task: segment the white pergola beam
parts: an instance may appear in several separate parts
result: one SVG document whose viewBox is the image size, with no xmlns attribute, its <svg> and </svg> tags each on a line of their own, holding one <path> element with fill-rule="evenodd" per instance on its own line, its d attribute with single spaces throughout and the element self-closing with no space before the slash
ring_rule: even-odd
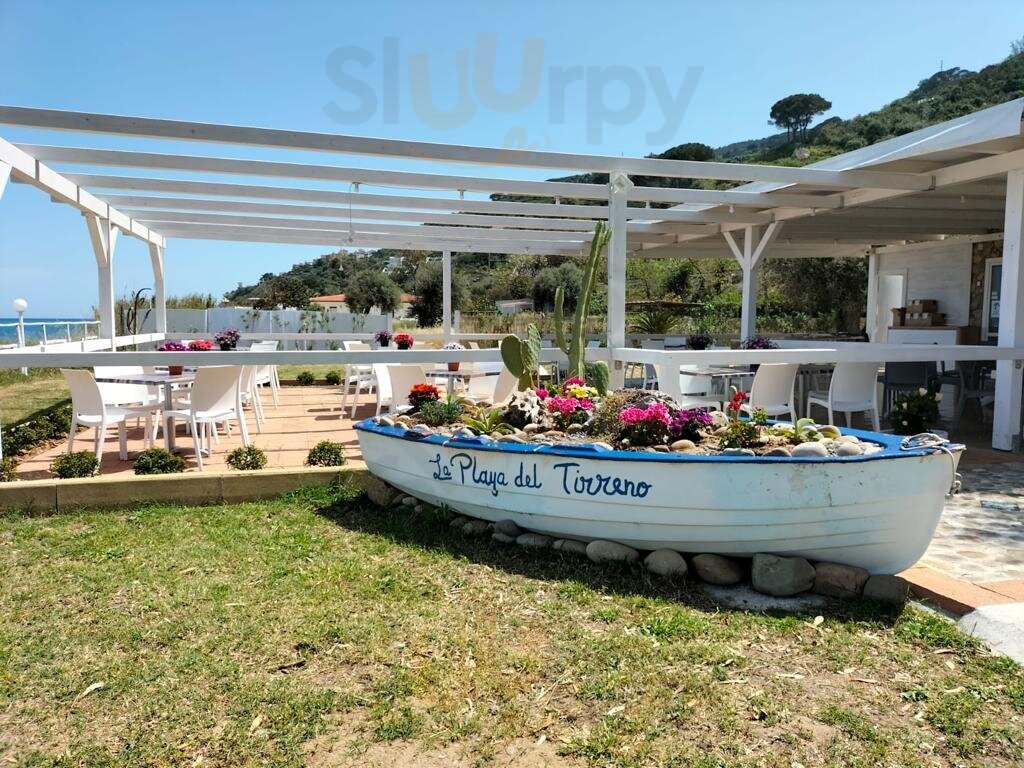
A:
<svg viewBox="0 0 1024 768">
<path fill-rule="evenodd" d="M 33 145 L 21 145 L 23 150 L 40 160 L 80 165 L 122 167 L 304 179 L 373 185 L 406 189 L 429 189 L 598 200 L 608 200 L 607 185 L 570 182 L 540 181 L 406 172 L 271 161 L 114 150 Z M 633 200 L 664 203 L 688 203 L 760 207 L 784 206 L 811 209 L 825 209 L 842 207 L 842 196 L 803 194 L 746 192 L 735 190 L 718 191 L 654 187 L 635 187 L 629 196 Z"/>
<path fill-rule="evenodd" d="M 1006 204 L 1002 259 L 1001 295 L 998 336 L 998 347 L 1024 347 L 1024 260 L 1021 252 L 1024 247 L 1024 168 L 1008 172 L 1006 182 Z M 992 442 L 993 449 L 1012 450 L 1019 448 L 1015 443 L 1021 433 L 1022 417 L 1022 395 L 1024 391 L 1024 371 L 1019 360 L 1001 360 L 997 363 Z"/>
<path fill-rule="evenodd" d="M 12 167 L 9 163 L 0 161 L 0 197 L 1 199 L 11 175 Z"/>
<path fill-rule="evenodd" d="M 133 117 L 9 106 L 0 106 L 0 123 L 72 131 L 183 140 L 384 157 L 415 158 L 423 160 L 497 166 L 627 174 L 674 178 L 699 178 L 732 181 L 769 182 L 839 188 L 873 187 L 891 189 L 922 190 L 931 188 L 933 180 L 926 174 L 768 166 L 732 163 L 636 158 L 530 150 L 491 148 L 322 133 Z"/>
<path fill-rule="evenodd" d="M 115 349 L 116 325 L 114 318 L 115 302 L 114 294 L 113 261 L 119 231 L 109 219 L 101 218 L 88 212 L 85 217 L 97 265 L 98 283 L 98 306 L 100 325 L 99 334 L 101 338 L 110 340 L 111 349 Z"/>
<path fill-rule="evenodd" d="M 609 186 L 610 209 L 609 224 L 611 234 L 607 248 L 607 335 L 606 342 L 609 349 L 625 346 L 626 308 L 626 284 L 627 256 L 626 217 L 627 204 L 633 188 L 632 182 L 625 173 L 617 172 L 611 175 Z M 611 366 L 611 384 L 615 389 L 624 386 L 625 371 L 621 364 Z"/>
<path fill-rule="evenodd" d="M 71 205 L 88 215 L 93 215 L 110 221 L 120 229 L 148 242 L 163 245 L 163 239 L 157 232 L 152 232 L 146 227 L 134 227 L 129 217 L 93 195 L 63 175 L 55 171 L 14 145 L 0 138 L 0 162 L 9 167 L 8 175 L 18 181 L 31 184 L 49 195 L 53 200 Z"/>
<path fill-rule="evenodd" d="M 166 237 L 171 238 L 325 246 L 337 248 L 386 248 L 437 251 L 450 250 L 497 254 L 517 254 L 522 253 L 568 255 L 578 255 L 581 248 L 560 242 L 509 240 L 467 240 L 437 239 L 420 236 L 406 237 L 392 235 L 355 232 L 350 241 L 346 233 L 279 228 L 178 224 L 169 224 L 165 232 Z"/>
<path fill-rule="evenodd" d="M 444 250 L 442 254 L 442 328 L 443 340 L 445 344 L 451 342 L 452 330 L 452 254 L 450 250 Z"/>
<path fill-rule="evenodd" d="M 164 247 L 149 243 L 150 258 L 154 279 L 155 332 L 160 333 L 165 333 L 167 329 L 167 315 L 164 268 Z"/>
</svg>

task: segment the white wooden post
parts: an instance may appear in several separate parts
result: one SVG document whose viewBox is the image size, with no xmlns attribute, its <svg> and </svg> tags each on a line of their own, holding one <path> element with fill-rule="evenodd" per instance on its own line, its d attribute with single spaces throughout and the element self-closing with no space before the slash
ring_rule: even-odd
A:
<svg viewBox="0 0 1024 768">
<path fill-rule="evenodd" d="M 606 337 L 609 350 L 625 347 L 626 337 L 626 264 L 627 206 L 629 191 L 634 186 L 626 173 L 617 172 L 610 175 L 609 190 L 609 226 L 611 233 L 607 254 L 608 289 L 607 294 L 607 320 Z M 614 353 L 612 353 L 610 383 L 613 388 L 620 388 L 624 385 L 625 369 L 622 361 L 614 359 Z"/>
<path fill-rule="evenodd" d="M 451 342 L 452 324 L 452 255 L 450 251 L 446 250 L 442 252 L 442 280 L 443 284 L 442 301 L 442 326 L 443 340 L 445 344 Z"/>
<path fill-rule="evenodd" d="M 154 295 L 155 333 L 166 333 L 167 327 L 166 294 L 165 296 L 164 257 L 165 247 L 149 243 L 149 249 L 154 280 Z"/>
<path fill-rule="evenodd" d="M 878 275 L 879 255 L 873 245 L 868 256 L 868 276 L 867 295 L 865 315 L 865 334 L 870 342 L 878 342 L 877 312 L 878 290 Z"/>
<path fill-rule="evenodd" d="M 12 167 L 9 163 L 0 162 L 0 198 L 2 198 L 5 189 L 10 176 Z"/>
<path fill-rule="evenodd" d="M 723 232 L 725 240 L 742 270 L 742 290 L 740 336 L 741 340 L 754 336 L 756 331 L 756 306 L 759 268 L 762 259 L 767 249 L 778 235 L 782 226 L 782 222 L 773 222 L 767 226 L 762 234 L 759 227 L 748 225 L 743 228 L 744 237 L 741 248 L 730 231 Z"/>
<path fill-rule="evenodd" d="M 1024 168 L 1007 172 L 1001 289 L 998 332 L 998 346 L 1003 347 L 1024 347 L 1024 272 L 1021 261 L 1021 249 L 1024 242 Z M 997 365 L 992 444 L 993 448 L 1003 450 L 1019 449 L 1022 414 L 1022 395 L 1024 380 L 1021 360 L 1000 360 Z"/>
<path fill-rule="evenodd" d="M 111 226 L 109 219 L 101 218 L 93 214 L 86 214 L 86 219 L 97 265 L 98 277 L 99 318 L 100 322 L 99 337 L 110 341 L 111 349 L 115 349 L 116 325 L 114 317 L 115 301 L 114 297 L 113 260 L 116 243 L 119 230 Z"/>
</svg>

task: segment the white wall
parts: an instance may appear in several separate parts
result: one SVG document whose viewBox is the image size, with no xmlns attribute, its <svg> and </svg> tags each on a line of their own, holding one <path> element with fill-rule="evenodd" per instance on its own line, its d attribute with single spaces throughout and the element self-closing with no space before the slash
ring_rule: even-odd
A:
<svg viewBox="0 0 1024 768">
<path fill-rule="evenodd" d="M 946 324 L 953 326 L 967 326 L 969 321 L 972 242 L 937 242 L 904 246 L 891 246 L 879 250 L 879 272 L 908 270 L 907 301 L 911 302 L 918 299 L 936 299 L 939 304 L 938 311 L 946 314 Z"/>
</svg>

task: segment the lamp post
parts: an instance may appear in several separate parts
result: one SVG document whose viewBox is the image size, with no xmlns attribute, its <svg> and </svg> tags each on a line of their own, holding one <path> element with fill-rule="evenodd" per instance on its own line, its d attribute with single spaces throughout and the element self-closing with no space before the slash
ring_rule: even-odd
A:
<svg viewBox="0 0 1024 768">
<path fill-rule="evenodd" d="M 17 339 L 19 348 L 24 348 L 26 343 L 24 321 L 24 315 L 28 308 L 28 301 L 22 298 L 16 298 L 12 303 L 12 309 L 18 316 Z M 23 375 L 28 375 L 28 369 L 24 366 L 21 370 Z"/>
</svg>

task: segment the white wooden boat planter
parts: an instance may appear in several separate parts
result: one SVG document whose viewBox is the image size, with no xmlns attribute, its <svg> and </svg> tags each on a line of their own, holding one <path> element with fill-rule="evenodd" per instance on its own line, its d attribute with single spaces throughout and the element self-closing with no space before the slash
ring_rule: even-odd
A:
<svg viewBox="0 0 1024 768">
<path fill-rule="evenodd" d="M 881 446 L 881 451 L 861 456 L 817 458 L 669 454 L 618 451 L 588 444 L 550 445 L 498 442 L 486 437 L 451 437 L 380 425 L 369 419 L 356 424 L 363 458 L 372 473 L 412 496 L 488 521 L 510 519 L 527 529 L 555 536 L 584 540 L 607 539 L 645 550 L 668 548 L 684 552 L 747 556 L 770 553 L 859 566 L 874 574 L 894 574 L 914 564 L 924 553 L 936 529 L 964 445 L 902 449 L 899 436 L 852 430 L 844 432 Z"/>
</svg>

